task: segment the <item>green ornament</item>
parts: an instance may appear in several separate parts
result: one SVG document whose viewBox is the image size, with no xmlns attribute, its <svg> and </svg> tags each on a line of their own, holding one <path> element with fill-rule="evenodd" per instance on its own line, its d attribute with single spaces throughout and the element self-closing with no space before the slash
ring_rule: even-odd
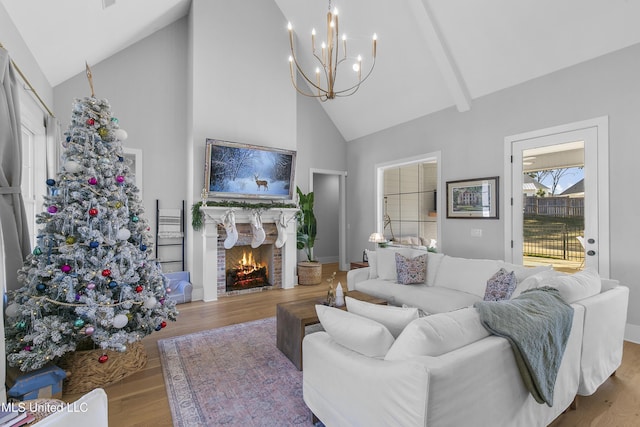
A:
<svg viewBox="0 0 640 427">
<path fill-rule="evenodd" d="M 84 326 L 85 323 L 83 319 L 77 319 L 76 321 L 75 319 L 74 325 L 76 328 L 80 328 Z"/>
<path fill-rule="evenodd" d="M 131 222 L 137 223 L 139 221 L 139 217 L 134 215 L 131 220 L 133 221 Z"/>
<path fill-rule="evenodd" d="M 98 129 L 98 133 L 102 139 L 108 135 L 108 129 L 104 127 L 102 127 Z"/>
<path fill-rule="evenodd" d="M 16 328 L 19 330 L 24 330 L 26 327 L 26 322 L 24 321 L 20 321 L 16 323 Z"/>
<path fill-rule="evenodd" d="M 35 247 L 33 251 L 33 255 L 36 255 L 37 256 L 42 254 L 42 251 L 40 247 Z"/>
<path fill-rule="evenodd" d="M 66 243 L 70 245 L 75 243 L 76 241 L 76 237 L 72 236 L 68 236 L 66 239 Z"/>
</svg>

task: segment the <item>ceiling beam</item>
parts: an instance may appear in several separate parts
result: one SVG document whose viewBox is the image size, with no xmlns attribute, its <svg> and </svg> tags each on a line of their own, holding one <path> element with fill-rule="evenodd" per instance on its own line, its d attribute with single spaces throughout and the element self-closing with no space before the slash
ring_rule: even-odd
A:
<svg viewBox="0 0 640 427">
<path fill-rule="evenodd" d="M 441 32 L 437 26 L 435 18 L 428 5 L 428 0 L 409 0 L 409 4 L 412 10 L 422 34 L 431 51 L 459 112 L 469 111 L 471 107 L 471 98 L 468 90 L 460 72 L 450 52 L 445 43 Z"/>
</svg>

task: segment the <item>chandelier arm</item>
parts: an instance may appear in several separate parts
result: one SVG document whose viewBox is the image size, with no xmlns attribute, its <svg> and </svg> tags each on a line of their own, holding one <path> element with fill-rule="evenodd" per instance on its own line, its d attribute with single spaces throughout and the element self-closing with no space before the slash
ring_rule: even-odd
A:
<svg viewBox="0 0 640 427">
<path fill-rule="evenodd" d="M 294 82 L 294 87 L 302 94 L 307 95 L 305 96 L 318 97 L 324 96 L 329 92 L 321 87 L 320 87 L 306 76 L 306 75 L 299 64 L 293 50 L 292 51 L 292 57 L 294 62 L 296 66 L 297 71 L 301 74 L 304 79 L 315 88 L 320 91 L 323 92 L 323 95 L 313 95 L 305 94 L 299 90 L 295 84 Z M 291 76 L 292 80 L 293 83 L 293 76 Z M 317 57 L 315 54 L 313 55 Z"/>
<path fill-rule="evenodd" d="M 360 81 L 356 84 L 348 88 L 337 91 L 335 93 L 337 96 L 344 93 L 352 90 L 355 89 L 357 90 L 362 83 L 364 83 L 371 74 L 375 66 L 375 57 L 372 65 L 370 69 L 363 79 L 359 80 Z M 343 96 L 349 96 L 347 95 L 340 95 Z"/>
</svg>

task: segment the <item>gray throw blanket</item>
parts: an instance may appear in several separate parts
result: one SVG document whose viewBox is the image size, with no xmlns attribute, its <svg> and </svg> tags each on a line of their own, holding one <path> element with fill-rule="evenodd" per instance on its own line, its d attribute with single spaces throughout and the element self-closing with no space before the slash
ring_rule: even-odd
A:
<svg viewBox="0 0 640 427">
<path fill-rule="evenodd" d="M 571 329 L 574 309 L 563 301 L 558 290 L 550 287 L 543 287 L 524 292 L 512 300 L 479 302 L 473 305 L 478 310 L 483 326 L 493 334 L 507 339 L 511 344 L 520 373 L 527 388 L 538 403 L 546 403 L 549 407 L 553 407 L 553 394 L 557 375 Z"/>
</svg>

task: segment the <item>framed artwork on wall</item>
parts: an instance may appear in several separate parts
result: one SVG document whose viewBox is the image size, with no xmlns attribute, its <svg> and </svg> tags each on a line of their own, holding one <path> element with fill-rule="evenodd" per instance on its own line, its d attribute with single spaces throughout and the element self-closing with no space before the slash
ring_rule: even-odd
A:
<svg viewBox="0 0 640 427">
<path fill-rule="evenodd" d="M 498 203 L 499 191 L 499 177 L 489 177 L 467 180 L 449 181 L 446 183 L 447 189 L 447 218 L 495 219 L 499 219 L 499 207 Z"/>
</svg>

